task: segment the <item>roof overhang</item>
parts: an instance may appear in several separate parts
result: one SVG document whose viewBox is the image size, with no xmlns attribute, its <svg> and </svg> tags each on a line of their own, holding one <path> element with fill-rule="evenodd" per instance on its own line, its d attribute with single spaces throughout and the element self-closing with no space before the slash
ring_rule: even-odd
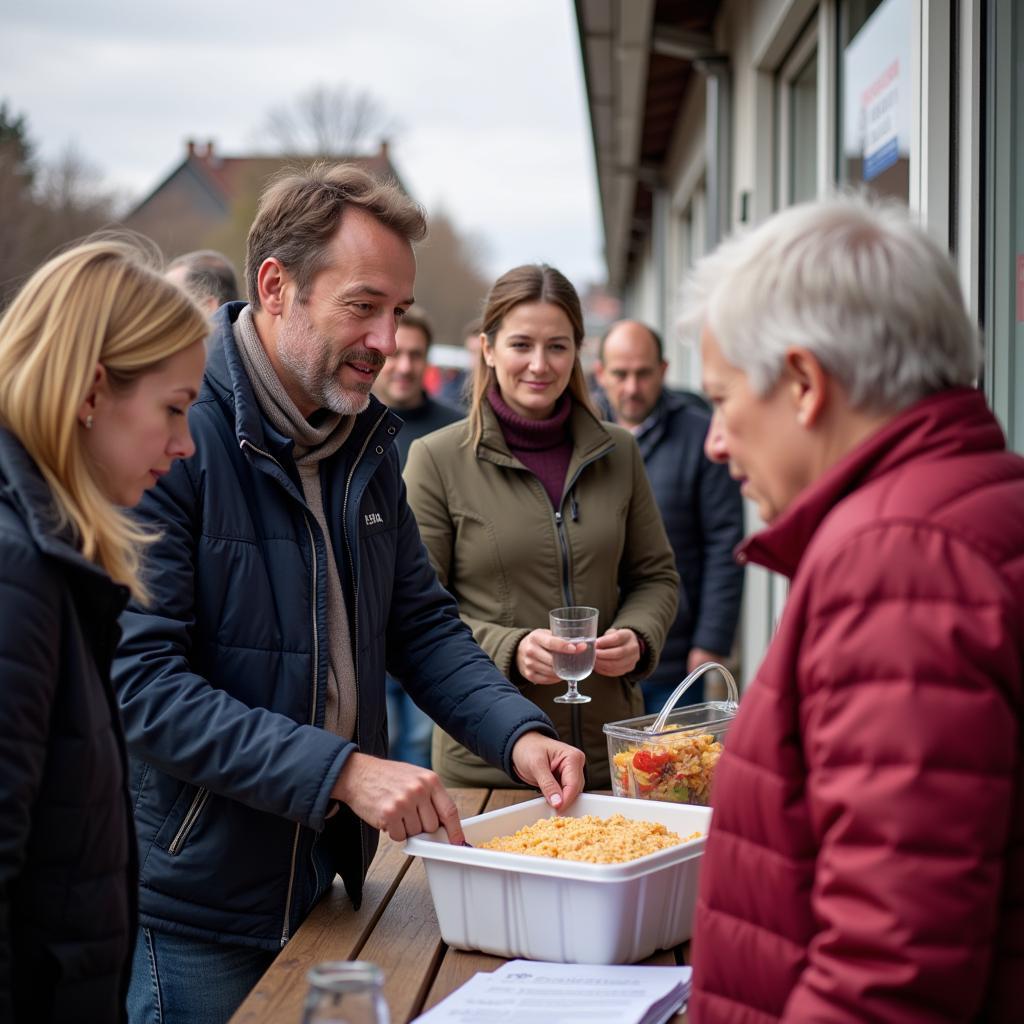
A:
<svg viewBox="0 0 1024 1024">
<path fill-rule="evenodd" d="M 664 164 L 695 63 L 716 55 L 712 35 L 713 21 L 720 5 L 716 0 L 574 0 L 594 149 L 610 288 L 619 291 L 650 230 L 654 192 L 663 181 Z"/>
</svg>

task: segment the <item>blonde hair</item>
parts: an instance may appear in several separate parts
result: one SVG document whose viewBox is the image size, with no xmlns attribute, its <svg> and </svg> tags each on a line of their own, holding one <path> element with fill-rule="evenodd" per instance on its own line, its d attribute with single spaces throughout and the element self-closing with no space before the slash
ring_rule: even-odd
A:
<svg viewBox="0 0 1024 1024">
<path fill-rule="evenodd" d="M 543 302 L 557 306 L 565 313 L 572 327 L 576 356 L 567 388 L 575 403 L 582 406 L 597 417 L 580 360 L 580 351 L 585 336 L 582 309 L 578 294 L 569 280 L 558 270 L 546 264 L 528 264 L 511 269 L 496 280 L 487 297 L 482 322 L 482 333 L 486 335 L 488 344 L 493 347 L 505 318 L 514 308 L 525 303 Z M 487 365 L 481 344 L 474 370 L 469 408 L 467 441 L 475 447 L 479 442 L 483 429 L 482 406 L 487 393 L 496 383 L 495 370 Z"/>
<path fill-rule="evenodd" d="M 140 574 L 143 548 L 157 538 L 117 506 L 104 494 L 84 447 L 78 411 L 88 395 L 98 363 L 104 365 L 112 388 L 128 391 L 142 375 L 157 369 L 164 360 L 205 337 L 208 327 L 202 313 L 182 291 L 162 278 L 152 257 L 133 239 L 107 237 L 90 238 L 50 260 L 32 275 L 0 319 L 0 423 L 17 437 L 44 476 L 54 499 L 56 527 L 70 527 L 82 555 L 102 567 L 114 581 L 127 586 L 136 600 L 145 601 L 148 595 Z"/>
</svg>

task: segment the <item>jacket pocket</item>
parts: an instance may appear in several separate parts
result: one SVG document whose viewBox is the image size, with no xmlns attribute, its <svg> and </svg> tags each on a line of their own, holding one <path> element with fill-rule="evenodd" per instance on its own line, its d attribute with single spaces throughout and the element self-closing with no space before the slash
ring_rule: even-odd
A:
<svg viewBox="0 0 1024 1024">
<path fill-rule="evenodd" d="M 209 798 L 209 790 L 205 787 L 199 787 L 196 792 L 179 826 L 167 847 L 168 853 L 173 856 L 178 855 L 184 847 L 200 816 Z"/>
</svg>

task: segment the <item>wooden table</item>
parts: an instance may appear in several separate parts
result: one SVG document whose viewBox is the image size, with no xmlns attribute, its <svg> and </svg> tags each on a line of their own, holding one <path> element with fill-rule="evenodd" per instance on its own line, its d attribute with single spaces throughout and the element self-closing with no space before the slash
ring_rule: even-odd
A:
<svg viewBox="0 0 1024 1024">
<path fill-rule="evenodd" d="M 367 877 L 360 910 L 354 910 L 338 878 L 331 892 L 316 906 L 231 1019 L 230 1024 L 287 1024 L 300 1021 L 308 971 L 316 963 L 332 960 L 367 960 L 382 968 L 385 978 L 385 994 L 393 1024 L 406 1024 L 447 996 L 479 971 L 493 971 L 505 961 L 498 957 L 452 949 L 442 941 L 422 861 L 404 855 L 401 845 L 382 835 L 379 849 Z M 454 789 L 449 791 L 464 818 L 536 797 L 534 792 L 517 790 Z M 668 965 L 687 962 L 688 945 L 656 954 L 644 963 Z M 671 1024 L 685 1024 L 685 1013 L 675 1016 Z"/>
</svg>

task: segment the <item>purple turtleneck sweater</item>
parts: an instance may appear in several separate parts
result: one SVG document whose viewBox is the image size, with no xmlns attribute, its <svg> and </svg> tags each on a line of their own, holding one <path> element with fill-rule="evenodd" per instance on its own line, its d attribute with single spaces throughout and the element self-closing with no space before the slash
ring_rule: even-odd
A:
<svg viewBox="0 0 1024 1024">
<path fill-rule="evenodd" d="M 498 389 L 493 387 L 488 391 L 487 398 L 496 416 L 509 449 L 541 482 L 556 510 L 560 507 L 562 495 L 572 451 L 572 441 L 568 427 L 568 421 L 572 408 L 572 399 L 567 391 L 557 400 L 552 417 L 541 420 L 529 420 L 518 415 L 504 402 Z"/>
</svg>

